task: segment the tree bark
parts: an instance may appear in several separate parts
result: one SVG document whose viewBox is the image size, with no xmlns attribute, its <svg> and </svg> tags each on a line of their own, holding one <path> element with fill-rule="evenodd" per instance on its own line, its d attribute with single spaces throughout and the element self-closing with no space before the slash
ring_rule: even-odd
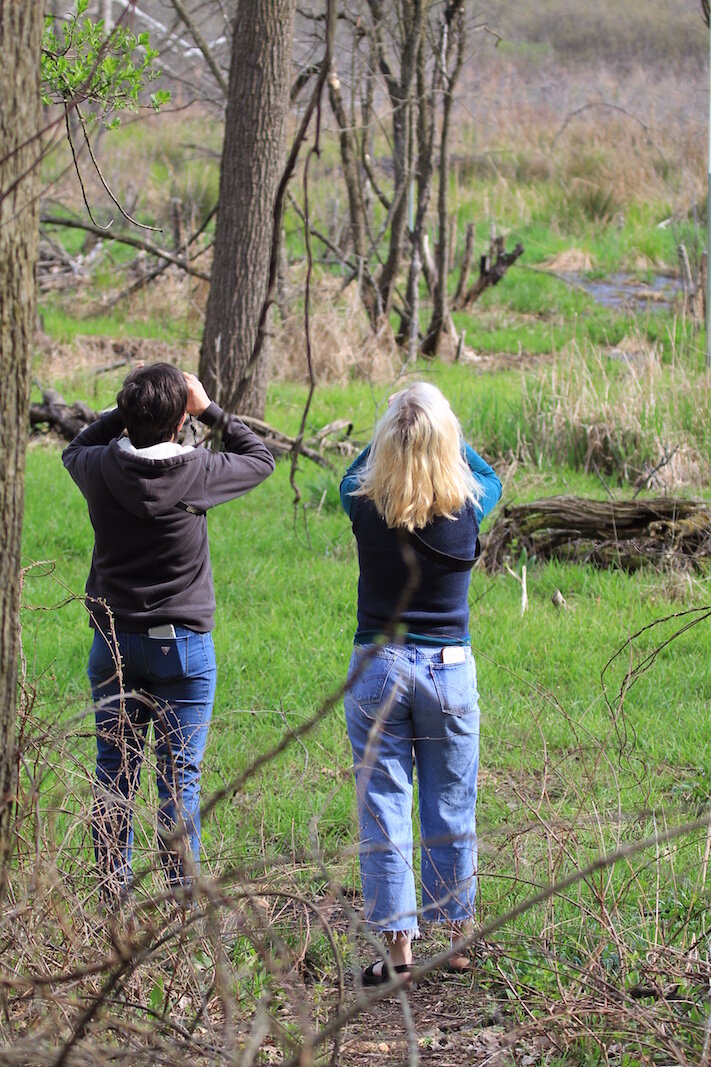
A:
<svg viewBox="0 0 711 1067">
<path fill-rule="evenodd" d="M 264 414 L 268 353 L 265 345 L 255 361 L 250 357 L 257 344 L 260 315 L 267 294 L 274 222 L 274 207 L 284 153 L 285 123 L 289 100 L 295 0 L 262 0 L 258 3 L 240 2 L 235 18 L 220 180 L 220 189 L 211 284 L 198 372 L 209 393 L 226 409 L 234 409 L 240 396 L 239 411 L 260 417 Z"/>
<path fill-rule="evenodd" d="M 424 355 L 433 355 L 437 353 L 443 332 L 448 329 L 452 332 L 447 296 L 447 282 L 449 262 L 448 223 L 449 138 L 454 97 L 454 90 L 464 62 L 465 24 L 462 0 L 452 0 L 444 14 L 442 50 L 443 115 L 440 148 L 438 202 L 439 239 L 437 247 L 437 264 L 436 281 L 433 297 L 433 309 L 431 322 L 421 350 Z M 453 72 L 449 74 L 446 68 L 451 46 L 456 49 L 456 59 Z"/>
<path fill-rule="evenodd" d="M 16 770 L 15 733 L 19 647 L 20 556 L 24 491 L 25 453 L 30 386 L 30 359 L 35 320 L 35 270 L 38 252 L 38 227 L 40 91 L 39 78 L 43 7 L 39 4 L 0 0 L 0 52 L 4 63 L 3 98 L 0 110 L 0 354 L 3 382 L 0 391 L 0 543 L 4 547 L 0 555 L 0 894 L 5 890 L 11 846 L 11 824 Z"/>
<path fill-rule="evenodd" d="M 387 314 L 391 306 L 394 289 L 402 258 L 402 244 L 407 220 L 408 202 L 406 187 L 410 180 L 409 143 L 411 129 L 410 110 L 413 105 L 412 94 L 420 38 L 424 28 L 425 0 L 406 0 L 400 11 L 400 66 L 399 77 L 392 71 L 387 58 L 384 40 L 385 23 L 382 0 L 368 0 L 373 22 L 373 33 L 376 46 L 379 67 L 387 89 L 392 112 L 392 127 L 394 184 L 388 253 L 378 281 L 383 310 Z"/>
</svg>

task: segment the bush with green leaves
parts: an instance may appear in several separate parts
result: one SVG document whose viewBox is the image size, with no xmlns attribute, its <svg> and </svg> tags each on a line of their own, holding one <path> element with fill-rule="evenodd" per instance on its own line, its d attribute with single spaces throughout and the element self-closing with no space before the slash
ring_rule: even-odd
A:
<svg viewBox="0 0 711 1067">
<path fill-rule="evenodd" d="M 161 74 L 154 64 L 159 52 L 150 46 L 149 33 L 136 35 L 119 22 L 108 34 L 102 20 L 95 21 L 85 16 L 89 0 L 77 0 L 75 12 L 63 22 L 50 15 L 45 20 L 42 44 L 41 71 L 41 90 L 43 103 L 79 106 L 87 102 L 98 110 L 91 118 L 100 117 L 109 130 L 121 123 L 116 111 L 138 109 L 140 95 L 148 84 L 156 80 Z M 155 110 L 170 100 L 170 91 L 157 89 L 149 98 Z"/>
</svg>

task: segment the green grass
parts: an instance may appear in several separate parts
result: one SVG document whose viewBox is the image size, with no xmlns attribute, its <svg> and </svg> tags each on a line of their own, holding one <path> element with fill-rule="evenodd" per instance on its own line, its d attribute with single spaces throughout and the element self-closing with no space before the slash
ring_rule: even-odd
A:
<svg viewBox="0 0 711 1067">
<path fill-rule="evenodd" d="M 123 338 L 145 338 L 173 342 L 195 340 L 197 335 L 194 324 L 159 315 L 146 321 L 132 319 L 127 312 L 121 311 L 108 315 L 91 315 L 79 318 L 67 308 L 46 300 L 40 307 L 40 318 L 43 330 L 53 339 L 63 342 L 68 342 L 80 336 Z"/>
<path fill-rule="evenodd" d="M 354 626 L 357 567 L 350 529 L 336 502 L 337 479 L 305 465 L 298 481 L 304 498 L 295 515 L 288 483 L 288 465 L 283 461 L 266 485 L 210 515 L 212 554 L 218 601 L 216 637 L 220 676 L 205 787 L 239 772 L 282 736 L 283 730 L 313 714 L 345 677 Z M 665 579 L 645 571 L 632 576 L 585 567 L 551 563 L 528 570 L 529 610 L 520 618 L 520 586 L 511 576 L 474 573 L 471 590 L 473 642 L 477 650 L 484 717 L 481 763 L 489 773 L 534 773 L 543 757 L 542 738 L 555 758 L 574 751 L 582 735 L 596 745 L 607 743 L 614 722 L 602 696 L 600 674 L 608 659 L 636 632 L 681 607 L 667 599 Z M 49 578 L 41 567 L 28 571 L 25 583 L 23 639 L 42 706 L 77 711 L 87 702 L 84 662 L 90 636 L 79 600 L 46 610 L 81 592 L 90 556 L 91 533 L 81 497 L 62 468 L 56 448 L 32 447 L 28 457 L 25 560 L 53 561 Z M 635 758 L 644 762 L 644 774 L 630 803 L 641 808 L 671 800 L 671 768 L 704 766 L 709 754 L 705 712 L 711 692 L 711 627 L 705 622 L 672 642 L 628 694 L 624 708 L 626 726 L 636 737 Z M 254 782 L 262 831 L 280 852 L 293 838 L 306 850 L 309 824 L 341 775 L 337 810 L 350 812 L 347 747 L 341 712 L 336 708 L 303 749 L 299 744 Z M 268 779 L 296 771 L 308 767 L 298 793 L 263 790 Z M 634 656 L 645 655 L 680 622 L 644 634 L 634 642 Z M 353 828 L 327 817 L 323 845 L 349 838 Z M 709 596 L 705 582 L 690 586 L 682 607 L 702 603 Z M 604 778 L 594 783 L 603 804 L 613 804 L 616 790 Z M 243 822 L 234 848 L 252 851 L 257 843 Z M 613 695 L 629 660 L 624 657 L 613 667 Z M 550 600 L 559 588 L 571 607 L 560 613 Z M 234 814 L 227 805 L 218 816 L 227 837 Z M 557 486 L 547 482 L 545 493 L 569 486 L 571 477 L 561 470 Z M 487 824 L 487 792 L 483 789 L 480 812 Z M 590 478 L 583 489 L 605 492 Z"/>
<path fill-rule="evenodd" d="M 686 585 L 650 570 L 630 575 L 563 563 L 528 563 L 528 610 L 521 616 L 521 586 L 512 574 L 472 574 L 471 627 L 482 709 L 480 790 L 477 811 L 480 846 L 479 919 L 485 925 L 521 903 L 541 885 L 576 871 L 619 845 L 652 838 L 659 829 L 691 818 L 709 802 L 711 663 L 711 619 L 682 632 L 692 610 L 709 604 L 709 580 L 699 576 Z M 350 754 L 340 700 L 300 741 L 292 736 L 345 681 L 355 620 L 357 564 L 350 527 L 337 501 L 338 474 L 327 474 L 303 461 L 298 478 L 302 499 L 295 511 L 284 460 L 263 487 L 210 513 L 209 525 L 218 605 L 215 636 L 220 678 L 204 769 L 204 796 L 230 784 L 286 737 L 292 743 L 217 805 L 202 827 L 207 870 L 217 875 L 231 869 L 236 886 L 255 880 L 267 897 L 281 889 L 318 901 L 327 878 L 357 893 L 357 831 Z M 26 761 L 39 773 L 44 839 L 64 840 L 58 863 L 91 900 L 91 860 L 86 818 L 93 747 L 85 662 L 91 637 L 80 598 L 93 543 L 83 500 L 61 465 L 59 448 L 43 442 L 28 451 L 24 542 L 26 571 L 23 594 L 23 643 L 33 704 Z M 649 849 L 555 898 L 555 913 L 545 906 L 528 911 L 496 932 L 494 954 L 481 961 L 478 996 L 501 998 L 507 1018 L 525 1009 L 501 993 L 502 973 L 533 1013 L 587 988 L 589 970 L 624 988 L 647 982 L 653 945 L 664 944 L 665 966 L 672 968 L 709 909 L 709 892 L 702 876 L 703 836 L 685 837 L 677 850 Z M 504 503 L 565 490 L 599 496 L 606 492 L 598 479 L 559 466 L 521 473 L 507 488 Z M 472 376 L 466 367 L 448 366 L 433 374 L 462 413 L 477 409 L 497 382 L 504 397 L 512 378 Z M 240 937 L 229 951 L 240 976 L 234 991 L 241 1012 L 248 1013 L 266 978 L 251 939 Z M 364 431 L 373 419 L 375 397 L 359 387 L 319 392 L 315 419 L 348 405 Z M 149 765 L 136 814 L 135 869 L 151 867 L 155 790 Z M 704 1025 L 695 985 L 680 978 L 681 1013 L 669 1025 L 684 1027 L 691 1048 Z M 312 936 L 306 958 L 329 989 L 334 977 L 331 952 Z M 293 412 L 303 395 L 293 387 L 272 390 L 270 411 Z M 597 1047 L 581 1037 L 564 1062 L 600 1063 Z M 271 928 L 298 955 L 304 935 L 285 918 Z M 628 671 L 658 649 L 656 659 L 619 700 Z M 614 1022 L 591 1009 L 586 1018 L 595 1033 L 609 1033 Z M 567 609 L 553 607 L 556 589 L 566 597 Z M 620 1038 L 631 1057 L 636 1043 L 629 1034 Z M 437 931 L 421 951 L 442 947 Z M 339 949 L 347 959 L 354 950 L 345 938 Z"/>
</svg>

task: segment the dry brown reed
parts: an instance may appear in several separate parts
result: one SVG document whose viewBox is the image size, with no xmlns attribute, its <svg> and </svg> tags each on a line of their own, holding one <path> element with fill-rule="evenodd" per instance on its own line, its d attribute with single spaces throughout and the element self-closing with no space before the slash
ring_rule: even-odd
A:
<svg viewBox="0 0 711 1067">
<path fill-rule="evenodd" d="M 699 452 L 698 443 L 707 440 L 704 413 L 711 398 L 711 381 L 707 378 L 695 379 L 693 389 L 683 362 L 677 359 L 670 365 L 663 364 L 655 346 L 634 330 L 612 349 L 604 349 L 572 343 L 558 360 L 545 366 L 534 385 L 523 379 L 524 409 L 521 446 L 531 456 L 565 461 L 572 467 L 643 487 L 666 491 L 703 486 L 709 476 L 709 456 Z"/>
<path fill-rule="evenodd" d="M 703 70 L 692 67 L 659 67 L 651 79 L 648 67 L 638 63 L 626 64 L 623 77 L 620 70 L 598 63 L 565 68 L 551 57 L 537 59 L 499 53 L 482 56 L 465 74 L 459 101 L 459 120 L 454 131 L 453 162 L 463 197 L 468 176 L 490 177 L 489 217 L 511 216 L 511 201 L 520 206 L 521 222 L 528 222 L 547 194 L 544 185 L 536 190 L 534 182 L 557 185 L 555 206 L 560 226 L 609 221 L 633 203 L 648 200 L 669 204 L 669 212 L 685 216 L 703 200 L 705 184 L 704 130 L 705 124 Z M 519 182 L 526 186 L 525 201 L 516 190 Z"/>
<path fill-rule="evenodd" d="M 402 366 L 402 356 L 398 348 L 389 322 L 383 318 L 375 332 L 370 325 L 359 295 L 356 280 L 345 288 L 340 280 L 322 276 L 315 289 L 310 315 L 311 358 L 317 383 L 331 382 L 344 383 L 357 379 L 379 382 L 393 379 Z M 303 313 L 294 310 L 280 326 L 274 326 L 271 348 L 271 375 L 275 380 L 308 381 Z M 292 272 L 298 276 L 298 268 Z"/>
</svg>

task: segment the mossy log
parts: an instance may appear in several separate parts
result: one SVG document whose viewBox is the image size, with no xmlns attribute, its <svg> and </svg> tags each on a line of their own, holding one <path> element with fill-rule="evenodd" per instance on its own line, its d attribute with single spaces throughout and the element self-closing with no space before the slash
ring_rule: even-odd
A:
<svg viewBox="0 0 711 1067">
<path fill-rule="evenodd" d="M 482 537 L 482 563 L 487 571 L 494 572 L 525 551 L 528 557 L 544 560 L 555 559 L 584 562 L 631 571 L 646 563 L 679 567 L 698 566 L 711 558 L 711 507 L 702 501 L 667 497 L 642 500 L 600 501 L 566 495 L 562 495 L 504 508 L 488 533 Z"/>
</svg>

